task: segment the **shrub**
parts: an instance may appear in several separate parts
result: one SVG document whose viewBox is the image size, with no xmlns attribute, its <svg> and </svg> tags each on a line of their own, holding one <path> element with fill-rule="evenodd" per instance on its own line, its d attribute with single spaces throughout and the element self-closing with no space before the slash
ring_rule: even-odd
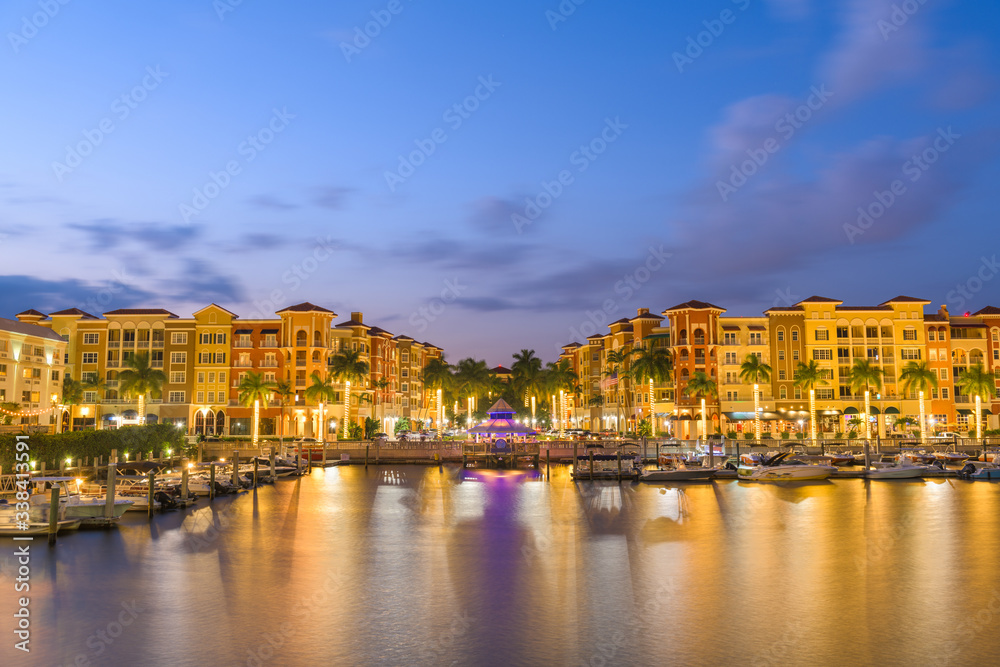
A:
<svg viewBox="0 0 1000 667">
<path fill-rule="evenodd" d="M 744 434 L 744 439 L 747 440 L 753 440 L 755 436 L 755 434 L 751 432 L 749 432 Z"/>
<path fill-rule="evenodd" d="M 133 460 L 140 451 L 146 457 L 153 452 L 159 453 L 169 448 L 176 452 L 185 451 L 184 432 L 169 423 L 139 426 L 126 426 L 118 429 L 78 431 L 55 434 L 32 434 L 27 441 L 30 460 L 44 463 L 50 468 L 61 460 L 70 458 L 74 461 L 86 458 L 93 460 L 100 456 L 106 460 L 115 449 L 122 458 L 127 451 Z M 13 433 L 0 434 L 0 463 L 6 471 L 12 471 L 16 439 Z"/>
<path fill-rule="evenodd" d="M 796 434 L 796 438 L 799 439 L 805 439 L 806 434 L 803 432 L 799 432 L 797 433 Z"/>
<path fill-rule="evenodd" d="M 733 430 L 729 430 L 728 432 L 727 430 L 726 437 L 729 439 L 737 439 L 739 435 L 737 431 Z"/>
<path fill-rule="evenodd" d="M 843 431 L 839 431 L 835 432 L 834 437 L 836 439 L 843 439 L 845 435 Z"/>
<path fill-rule="evenodd" d="M 792 434 L 788 431 L 785 431 L 781 432 L 781 439 L 786 440 L 790 439 L 791 435 Z"/>
<path fill-rule="evenodd" d="M 853 440 L 853 439 L 857 439 L 858 435 L 858 431 L 852 430 L 847 434 L 848 439 Z"/>
</svg>

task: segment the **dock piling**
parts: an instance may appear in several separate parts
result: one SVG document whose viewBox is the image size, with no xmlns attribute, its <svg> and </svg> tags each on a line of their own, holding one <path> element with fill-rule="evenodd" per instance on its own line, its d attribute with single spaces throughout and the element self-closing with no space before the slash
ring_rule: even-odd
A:
<svg viewBox="0 0 1000 667">
<path fill-rule="evenodd" d="M 181 461 L 182 470 L 181 477 L 181 494 L 182 500 L 186 503 L 188 499 L 188 482 L 189 476 L 188 461 L 186 458 Z"/>
<path fill-rule="evenodd" d="M 155 473 L 151 471 L 148 476 L 148 488 L 147 492 L 148 506 L 148 519 L 152 521 L 154 510 L 154 499 L 155 477 Z"/>
<path fill-rule="evenodd" d="M 258 458 L 255 457 L 253 461 L 253 487 L 256 488 L 258 483 L 258 469 L 259 463 Z"/>
<path fill-rule="evenodd" d="M 115 459 L 117 455 L 117 450 L 112 450 L 107 469 L 107 481 L 106 486 L 105 509 L 104 516 L 108 519 L 113 518 L 114 514 L 115 488 L 116 472 L 116 467 L 111 461 Z"/>
<path fill-rule="evenodd" d="M 589 467 L 590 481 L 593 481 L 594 470 L 594 466 L 593 451 L 591 450 L 589 454 Z"/>
<path fill-rule="evenodd" d="M 621 450 L 620 446 L 617 451 L 617 457 L 618 479 L 619 483 L 622 479 L 622 467 Z"/>
<path fill-rule="evenodd" d="M 214 462 L 210 464 L 210 476 L 209 495 L 209 499 L 213 500 L 215 496 L 216 466 Z"/>
<path fill-rule="evenodd" d="M 546 448 L 546 475 L 550 482 L 551 481 L 550 460 L 550 448 Z"/>
<path fill-rule="evenodd" d="M 232 485 L 237 488 L 240 488 L 239 478 L 238 463 L 239 451 L 233 451 L 231 460 L 233 469 L 232 474 Z"/>
<path fill-rule="evenodd" d="M 272 478 L 276 480 L 276 454 L 275 447 L 272 446 L 270 449 L 270 454 L 269 458 L 271 474 Z"/>
</svg>

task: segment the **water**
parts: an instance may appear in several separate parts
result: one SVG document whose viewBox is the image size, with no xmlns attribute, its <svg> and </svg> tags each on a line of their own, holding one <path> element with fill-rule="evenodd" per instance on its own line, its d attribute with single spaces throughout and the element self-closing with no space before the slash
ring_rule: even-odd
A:
<svg viewBox="0 0 1000 667">
<path fill-rule="evenodd" d="M 572 483 L 566 467 L 554 466 L 551 482 L 526 471 L 460 471 L 457 467 L 357 466 L 314 471 L 311 477 L 293 480 L 154 518 L 128 515 L 118 530 L 65 534 L 52 552 L 37 537 L 31 551 L 31 656 L 12 649 L 14 542 L 0 539 L 0 617 L 4 618 L 0 665 L 489 665 L 742 664 L 762 665 L 889 664 L 984 664 L 1000 660 L 996 629 L 999 623 L 1000 485 L 956 480 L 877 482 L 843 480 L 782 486 L 731 481 L 667 486 L 626 483 Z"/>
</svg>

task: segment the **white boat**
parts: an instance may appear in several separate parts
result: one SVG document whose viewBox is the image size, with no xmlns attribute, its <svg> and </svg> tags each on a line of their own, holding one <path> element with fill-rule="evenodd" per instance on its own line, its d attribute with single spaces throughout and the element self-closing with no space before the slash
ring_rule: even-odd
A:
<svg viewBox="0 0 1000 667">
<path fill-rule="evenodd" d="M 927 466 L 916 464 L 907 456 L 901 456 L 898 460 L 890 464 L 875 463 L 872 468 L 866 470 L 865 474 L 868 479 L 910 479 L 922 477 L 924 473 L 928 470 Z"/>
<path fill-rule="evenodd" d="M 970 458 L 971 455 L 957 452 L 935 452 L 934 455 L 937 459 L 945 462 L 945 464 L 959 464 L 963 463 Z"/>
<path fill-rule="evenodd" d="M 743 462 L 737 469 L 738 479 L 749 481 L 796 481 L 819 480 L 827 479 L 837 469 L 833 466 L 820 464 L 808 464 L 798 460 L 789 458 L 791 453 L 780 453 L 769 457 L 760 464 L 751 466 Z"/>
<path fill-rule="evenodd" d="M 51 487 L 57 485 L 60 489 L 59 504 L 66 506 L 66 520 L 81 520 L 82 525 L 104 525 L 118 521 L 121 517 L 133 504 L 133 500 L 116 497 L 113 501 L 112 517 L 105 517 L 105 497 L 84 495 L 78 492 L 81 480 L 71 477 L 35 477 L 31 479 L 34 486 L 31 498 L 31 503 L 48 504 Z"/>
<path fill-rule="evenodd" d="M 644 470 L 639 475 L 640 481 L 652 482 L 706 480 L 713 478 L 716 472 L 716 468 L 694 467 L 688 467 L 683 459 L 675 454 L 660 453 L 658 460 L 659 465 L 658 469 Z"/>
</svg>

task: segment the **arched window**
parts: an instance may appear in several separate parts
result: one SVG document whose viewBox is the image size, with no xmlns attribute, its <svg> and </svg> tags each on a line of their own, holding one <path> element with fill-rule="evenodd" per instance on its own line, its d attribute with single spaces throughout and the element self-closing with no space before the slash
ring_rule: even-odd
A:
<svg viewBox="0 0 1000 667">
<path fill-rule="evenodd" d="M 296 332 L 296 347 L 305 347 L 307 343 L 307 334 L 304 330 L 300 330 Z"/>
<path fill-rule="evenodd" d="M 787 399 L 787 389 L 784 385 L 779 388 L 779 398 L 785 400 L 783 399 Z"/>
<path fill-rule="evenodd" d="M 694 345 L 705 345 L 705 337 L 704 332 L 700 327 L 694 331 Z"/>
<path fill-rule="evenodd" d="M 215 433 L 220 435 L 224 434 L 225 430 L 225 415 L 224 411 L 220 410 L 215 416 Z"/>
<path fill-rule="evenodd" d="M 323 345 L 322 333 L 318 330 L 315 330 L 313 336 L 313 347 L 322 347 Z"/>
</svg>

